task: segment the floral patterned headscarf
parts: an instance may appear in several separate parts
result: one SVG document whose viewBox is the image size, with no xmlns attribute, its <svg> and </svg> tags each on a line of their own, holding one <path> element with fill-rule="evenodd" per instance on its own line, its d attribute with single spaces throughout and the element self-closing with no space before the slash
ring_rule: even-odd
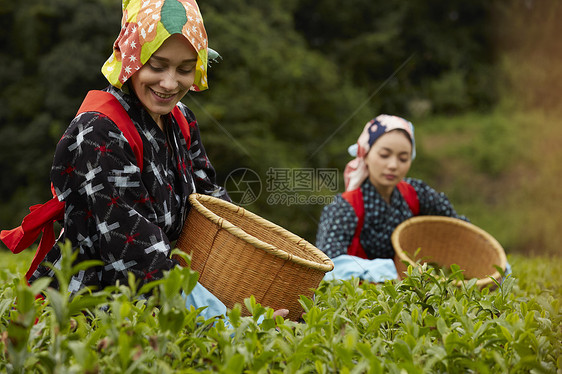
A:
<svg viewBox="0 0 562 374">
<path fill-rule="evenodd" d="M 194 48 L 198 55 L 194 82 L 190 90 L 199 91 L 207 89 L 208 41 L 201 14 L 195 0 L 123 0 L 123 15 L 121 23 L 121 31 L 113 46 L 113 53 L 102 67 L 102 73 L 113 86 L 121 88 L 124 83 L 148 61 L 152 54 L 158 50 L 165 40 L 173 34 L 182 34 Z"/>
<path fill-rule="evenodd" d="M 412 161 L 416 156 L 415 147 L 414 128 L 412 123 L 400 117 L 382 114 L 373 119 L 366 124 L 356 143 L 348 148 L 348 152 L 356 158 L 347 164 L 344 173 L 344 178 L 346 191 L 350 191 L 359 188 L 369 174 L 365 159 L 370 149 L 377 139 L 389 131 L 400 129 L 406 131 L 410 138 L 412 145 Z"/>
</svg>

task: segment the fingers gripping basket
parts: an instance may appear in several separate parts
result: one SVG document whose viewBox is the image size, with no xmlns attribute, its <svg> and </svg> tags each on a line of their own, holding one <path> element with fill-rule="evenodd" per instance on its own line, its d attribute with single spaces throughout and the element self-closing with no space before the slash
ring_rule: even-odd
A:
<svg viewBox="0 0 562 374">
<path fill-rule="evenodd" d="M 216 296 L 229 308 L 233 308 L 235 303 L 243 304 L 244 299 L 254 294 L 257 302 L 274 309 L 289 308 L 289 319 L 298 320 L 303 311 L 299 301 L 299 295 L 312 297 L 314 288 L 318 286 L 325 273 L 333 269 L 333 263 L 325 254 L 305 240 L 282 228 L 236 205 L 208 195 L 193 194 L 189 197 L 192 207 L 177 243 L 178 248 L 192 255 L 191 267 L 200 273 L 199 282 Z"/>
<path fill-rule="evenodd" d="M 456 264 L 463 269 L 464 279 L 478 278 L 477 285 L 481 288 L 495 285 L 489 277 L 493 277 L 499 282 L 502 276 L 494 266 L 496 265 L 505 271 L 507 262 L 505 253 L 501 245 L 489 234 L 475 225 L 455 218 L 436 216 L 417 216 L 409 219 L 400 224 L 393 233 L 391 238 L 395 253 L 394 261 L 400 278 L 402 278 L 407 268 L 403 261 L 413 265 L 418 259 L 422 263 L 435 263 L 444 268 L 449 269 L 450 265 Z M 420 249 L 415 258 L 415 252 Z"/>
</svg>

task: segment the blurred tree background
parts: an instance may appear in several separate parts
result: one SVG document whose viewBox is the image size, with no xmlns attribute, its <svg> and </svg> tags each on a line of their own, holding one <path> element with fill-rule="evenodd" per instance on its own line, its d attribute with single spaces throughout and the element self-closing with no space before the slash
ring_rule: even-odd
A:
<svg viewBox="0 0 562 374">
<path fill-rule="evenodd" d="M 459 211 L 468 215 L 473 222 L 497 237 L 508 251 L 557 253 L 562 238 L 561 227 L 562 181 L 560 142 L 562 138 L 557 94 L 562 85 L 560 29 L 556 21 L 562 14 L 559 2 L 524 0 L 492 1 L 431 0 L 423 2 L 349 0 L 345 2 L 333 0 L 200 0 L 211 47 L 219 51 L 224 59 L 210 69 L 210 91 L 188 94 L 184 101 L 197 115 L 205 144 L 222 185 L 240 167 L 255 171 L 262 183 L 258 200 L 245 207 L 314 243 L 321 203 L 291 204 L 269 201 L 273 191 L 266 191 L 271 171 L 338 169 L 338 192 L 343 191 L 342 169 L 349 160 L 346 148 L 355 141 L 366 121 L 380 113 L 396 114 L 412 120 L 417 129 L 418 155 L 410 175 L 425 179 L 437 189 L 447 193 Z M 117 0 L 0 0 L 1 43 L 0 60 L 0 228 L 18 226 L 29 206 L 49 199 L 49 170 L 56 144 L 89 89 L 101 89 L 107 84 L 100 70 L 120 29 L 121 3 Z M 307 197 L 332 196 L 335 191 L 291 191 L 291 183 L 282 193 Z"/>
</svg>

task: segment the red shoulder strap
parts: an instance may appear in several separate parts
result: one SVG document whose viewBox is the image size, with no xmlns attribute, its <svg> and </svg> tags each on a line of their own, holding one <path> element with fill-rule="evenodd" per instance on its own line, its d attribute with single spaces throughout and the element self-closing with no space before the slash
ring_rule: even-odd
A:
<svg viewBox="0 0 562 374">
<path fill-rule="evenodd" d="M 87 95 L 77 113 L 77 115 L 86 112 L 98 112 L 110 118 L 118 127 L 122 132 L 132 148 L 139 168 L 142 172 L 143 166 L 143 145 L 142 140 L 137 130 L 129 116 L 119 101 L 110 93 L 104 91 L 92 90 Z"/>
<path fill-rule="evenodd" d="M 347 191 L 342 194 L 343 198 L 350 203 L 354 210 L 358 219 L 358 221 L 354 236 L 347 252 L 348 254 L 363 258 L 367 258 L 366 254 L 360 242 L 360 236 L 364 222 L 365 214 L 363 196 L 360 188 L 351 191 Z M 414 216 L 419 215 L 420 208 L 419 207 L 419 201 L 416 190 L 409 183 L 402 181 L 397 184 L 398 191 L 402 194 Z"/>
<path fill-rule="evenodd" d="M 358 221 L 354 235 L 351 243 L 348 249 L 347 254 L 363 258 L 367 258 L 366 254 L 360 242 L 360 236 L 364 222 L 365 211 L 364 208 L 363 196 L 360 187 L 351 191 L 347 191 L 342 194 L 343 198 L 350 203 L 354 210 L 358 219 Z"/>
<path fill-rule="evenodd" d="M 87 95 L 78 111 L 77 115 L 86 112 L 98 112 L 107 116 L 116 124 L 123 133 L 133 150 L 137 161 L 137 165 L 142 171 L 143 167 L 143 147 L 142 140 L 136 128 L 132 122 L 129 116 L 119 101 L 110 93 L 104 91 L 92 90 Z M 189 124 L 179 107 L 175 106 L 172 111 L 172 114 L 178 124 L 187 144 L 188 150 L 190 146 L 190 133 Z"/>
<path fill-rule="evenodd" d="M 404 198 L 413 214 L 415 216 L 419 215 L 420 210 L 419 201 L 417 193 L 413 187 L 408 183 L 404 181 L 400 181 L 397 185 L 397 188 Z"/>
<path fill-rule="evenodd" d="M 141 170 L 143 169 L 143 147 L 142 140 L 136 128 L 132 122 L 129 116 L 119 101 L 110 93 L 104 91 L 92 90 L 87 95 L 78 111 L 77 115 L 86 112 L 98 112 L 107 116 L 116 124 L 123 133 L 133 150 L 138 165 Z M 190 146 L 190 133 L 189 124 L 178 106 L 175 106 L 171 112 L 179 126 L 182 133 L 187 143 L 188 150 Z"/>
</svg>

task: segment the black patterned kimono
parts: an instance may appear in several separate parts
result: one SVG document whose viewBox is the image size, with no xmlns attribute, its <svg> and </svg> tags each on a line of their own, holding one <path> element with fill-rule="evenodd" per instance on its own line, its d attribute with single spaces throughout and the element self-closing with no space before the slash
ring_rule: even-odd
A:
<svg viewBox="0 0 562 374">
<path fill-rule="evenodd" d="M 120 130 L 109 118 L 98 113 L 88 112 L 79 115 L 71 123 L 57 146 L 51 173 L 51 180 L 59 200 L 65 201 L 65 213 L 62 232 L 59 242 L 69 239 L 74 249 L 79 251 L 78 261 L 91 260 L 101 260 L 103 265 L 80 272 L 72 278 L 69 291 L 74 292 L 87 285 L 100 288 L 120 282 L 126 284 L 128 271 L 144 281 L 162 278 L 162 271 L 170 269 L 177 264 L 170 256 L 173 241 L 178 238 L 190 207 L 188 196 L 195 192 L 210 195 L 228 200 L 227 192 L 216 184 L 214 170 L 207 157 L 194 114 L 183 103 L 179 105 L 190 126 L 191 138 L 189 150 L 178 125 L 170 114 L 163 117 L 165 121 L 165 131 L 161 130 L 135 96 L 110 86 L 104 90 L 110 92 L 119 100 L 132 120 L 140 135 L 143 145 L 143 170 L 139 169 L 132 149 Z M 44 260 L 56 264 L 62 259 L 59 247 L 56 243 Z M 30 283 L 43 276 L 54 277 L 53 272 L 41 264 L 31 277 Z"/>
</svg>

